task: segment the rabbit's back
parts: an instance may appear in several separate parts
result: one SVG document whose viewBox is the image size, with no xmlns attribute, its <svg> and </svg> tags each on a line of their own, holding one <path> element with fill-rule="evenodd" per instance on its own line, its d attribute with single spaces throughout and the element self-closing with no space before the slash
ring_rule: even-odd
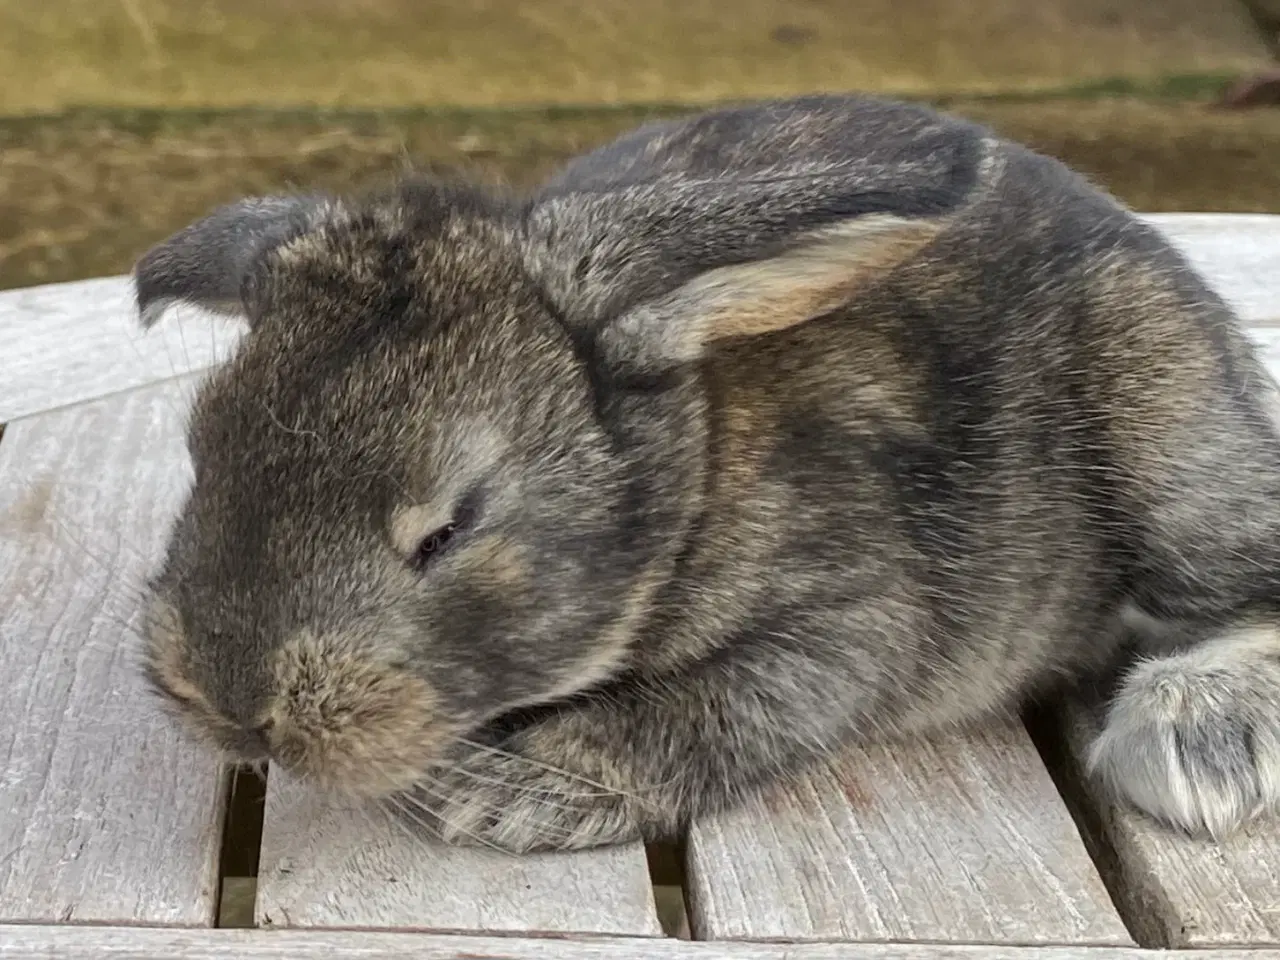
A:
<svg viewBox="0 0 1280 960">
<path fill-rule="evenodd" d="M 1157 233 L 1060 163 L 1011 144 L 988 142 L 987 180 L 973 188 L 969 205 L 935 241 L 835 314 L 773 335 L 723 346 L 704 362 L 715 461 L 701 536 L 660 608 L 685 612 L 657 622 L 678 645 L 681 625 L 702 637 L 712 623 L 730 644 L 752 635 L 795 646 L 797 657 L 822 657 L 825 645 L 855 644 L 832 659 L 858 658 L 848 702 L 866 704 L 869 731 L 931 725 L 1003 704 L 1011 693 L 1114 658 L 1120 637 L 1114 612 L 1143 590 L 1144 551 L 1137 546 L 1177 499 L 1197 495 L 1170 459 L 1192 433 L 1254 467 L 1240 472 L 1242 501 L 1275 493 L 1276 443 L 1249 388 L 1259 369 L 1229 312 Z"/>
<path fill-rule="evenodd" d="M 786 183 L 826 176 L 860 184 L 859 192 L 868 210 L 887 203 L 900 210 L 934 211 L 943 209 L 972 190 L 987 131 L 979 125 L 923 107 L 866 97 L 815 95 L 788 100 L 748 105 L 647 124 L 571 161 L 538 191 L 542 199 L 569 193 L 617 191 L 631 185 L 656 182 L 724 184 L 725 180 Z"/>
</svg>

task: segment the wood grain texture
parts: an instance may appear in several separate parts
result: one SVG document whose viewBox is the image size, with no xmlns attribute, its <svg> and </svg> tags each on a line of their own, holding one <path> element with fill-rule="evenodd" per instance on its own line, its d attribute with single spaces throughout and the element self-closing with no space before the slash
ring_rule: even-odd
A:
<svg viewBox="0 0 1280 960">
<path fill-rule="evenodd" d="M 261 927 L 325 927 L 662 936 L 643 847 L 636 844 L 579 853 L 515 856 L 490 850 L 443 847 L 411 834 L 403 824 L 367 809 L 345 808 L 293 783 L 281 788 L 279 777 L 268 780 L 256 915 Z"/>
<path fill-rule="evenodd" d="M 1194 840 L 1165 829 L 1134 811 L 1114 805 L 1082 775 L 1081 758 L 1099 727 L 1101 712 L 1096 700 L 1071 702 L 1064 711 L 1060 731 L 1069 758 L 1061 775 L 1067 779 L 1065 790 L 1083 809 L 1082 818 L 1096 857 L 1116 893 L 1116 900 L 1144 946 L 1190 947 L 1261 945 L 1280 946 L 1280 821 L 1271 818 L 1222 843 Z"/>
<path fill-rule="evenodd" d="M 682 941 L 673 939 L 620 938 L 581 939 L 460 936 L 398 932 L 324 931 L 176 930 L 78 927 L 0 926 L 0 960 L 37 960 L 93 958 L 97 960 L 383 960 L 1280 960 L 1280 950 L 1219 949 L 1169 952 L 1120 947 L 911 944 L 784 944 Z"/>
<path fill-rule="evenodd" d="M 695 938 L 1004 943 L 1132 943 L 1034 746 L 1020 724 L 996 726 L 898 746 L 855 750 L 831 769 L 816 772 L 802 784 L 694 826 L 688 842 L 688 892 L 691 926 Z"/>
<path fill-rule="evenodd" d="M 240 323 L 216 318 L 193 308 L 177 308 L 152 331 L 144 331 L 137 325 L 129 282 L 124 276 L 0 292 L 0 343 L 4 343 L 3 376 L 0 380 L 0 423 L 199 371 L 226 357 L 242 333 Z"/>
<path fill-rule="evenodd" d="M 1277 279 L 1280 275 L 1280 215 L 1271 214 L 1149 214 L 1142 216 L 1180 250 L 1213 288 L 1236 309 L 1245 325 L 1280 325 L 1280 298 L 1276 297 Z"/>
<path fill-rule="evenodd" d="M 0 767 L 0 920 L 86 921 L 205 925 L 213 922 L 216 895 L 216 863 L 225 793 L 223 776 L 216 762 L 181 742 L 144 687 L 136 663 L 136 590 L 158 552 L 185 479 L 179 419 L 174 408 L 177 385 L 168 385 L 34 418 L 8 427 L 0 443 Z"/>
</svg>

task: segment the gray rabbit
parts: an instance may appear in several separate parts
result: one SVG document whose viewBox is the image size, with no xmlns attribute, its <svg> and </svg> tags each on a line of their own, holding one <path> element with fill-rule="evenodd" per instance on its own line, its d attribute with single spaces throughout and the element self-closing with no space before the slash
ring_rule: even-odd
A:
<svg viewBox="0 0 1280 960">
<path fill-rule="evenodd" d="M 232 358 L 201 386 L 188 429 L 195 480 L 151 587 L 147 645 L 150 679 L 192 729 L 247 762 L 266 759 L 302 779 L 412 811 L 447 841 L 527 851 L 666 837 L 863 741 L 937 730 L 1007 712 L 1117 663 L 1126 664 L 1089 767 L 1119 797 L 1176 829 L 1222 838 L 1280 799 L 1280 432 L 1272 416 L 1275 389 L 1230 310 L 1157 233 L 1059 162 L 919 105 L 828 95 L 728 108 L 645 127 L 577 160 L 529 195 L 417 177 L 367 197 L 280 197 L 232 203 L 156 246 L 135 267 L 138 305 L 146 325 L 179 300 L 243 317 L 250 330 Z"/>
</svg>

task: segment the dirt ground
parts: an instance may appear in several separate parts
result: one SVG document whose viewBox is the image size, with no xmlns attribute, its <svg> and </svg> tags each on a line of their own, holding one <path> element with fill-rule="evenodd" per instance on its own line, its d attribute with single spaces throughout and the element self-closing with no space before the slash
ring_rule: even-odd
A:
<svg viewBox="0 0 1280 960">
<path fill-rule="evenodd" d="M 241 196 L 283 189 L 350 189 L 375 184 L 409 168 L 520 185 L 531 183 L 574 152 L 586 149 L 649 117 L 674 113 L 673 108 L 630 108 L 464 111 L 435 110 L 333 114 L 260 112 L 227 114 L 86 112 L 27 120 L 0 120 L 0 288 L 126 272 L 142 249 L 222 202 Z M 1111 98 L 1065 99 L 1027 102 L 952 101 L 944 107 L 988 124 L 1072 164 L 1139 210 L 1280 212 L 1280 109 L 1222 112 L 1200 102 Z"/>
</svg>

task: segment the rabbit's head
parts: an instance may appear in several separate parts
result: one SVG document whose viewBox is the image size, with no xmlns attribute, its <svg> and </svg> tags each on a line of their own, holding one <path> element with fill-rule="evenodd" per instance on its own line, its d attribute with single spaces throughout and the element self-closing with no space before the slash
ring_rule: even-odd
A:
<svg viewBox="0 0 1280 960">
<path fill-rule="evenodd" d="M 846 173 L 751 180 L 720 173 L 580 191 L 565 183 L 535 200 L 418 179 L 367 198 L 288 197 L 248 200 L 220 209 L 148 251 L 134 270 L 139 307 L 148 324 L 171 302 L 194 303 L 243 318 L 248 330 L 232 357 L 200 386 L 187 435 L 195 478 L 153 582 L 146 643 L 151 681 L 202 735 L 245 760 L 267 759 L 333 787 L 376 796 L 410 787 L 461 738 L 510 710 L 564 698 L 645 663 L 644 625 L 691 536 L 707 482 L 710 403 L 699 376 L 700 359 L 723 340 L 766 337 L 835 308 L 933 239 L 963 189 L 904 215 L 897 197 Z"/>
</svg>

